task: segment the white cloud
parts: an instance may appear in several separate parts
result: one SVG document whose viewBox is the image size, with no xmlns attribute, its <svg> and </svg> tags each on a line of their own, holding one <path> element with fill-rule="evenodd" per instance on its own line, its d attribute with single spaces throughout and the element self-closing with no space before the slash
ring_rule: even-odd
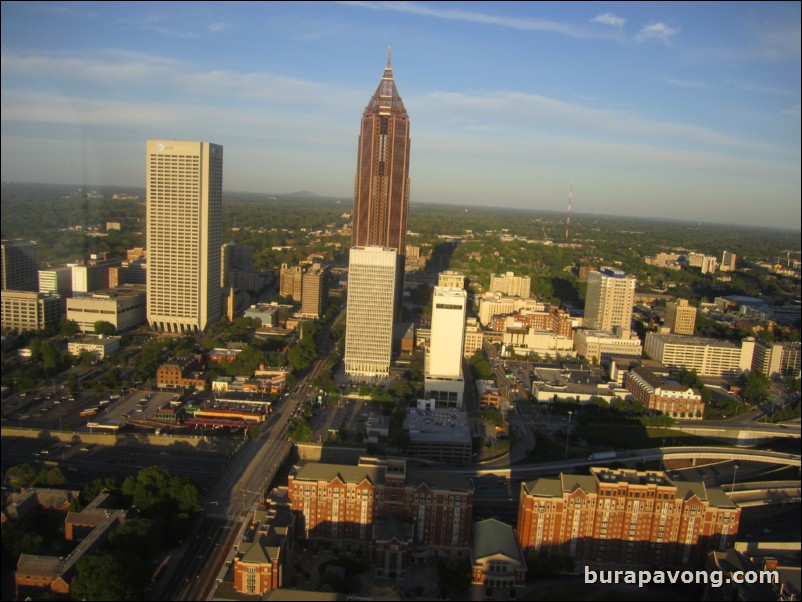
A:
<svg viewBox="0 0 802 602">
<path fill-rule="evenodd" d="M 215 33 L 229 29 L 232 27 L 232 24 L 227 22 L 222 21 L 218 21 L 213 23 L 209 25 L 209 30 L 211 33 Z"/>
<path fill-rule="evenodd" d="M 514 124 L 517 131 L 538 132 L 548 131 L 581 132 L 588 138 L 603 136 L 627 137 L 645 140 L 663 139 L 666 146 L 696 146 L 703 144 L 718 147 L 723 152 L 730 153 L 735 149 L 780 155 L 787 154 L 787 148 L 735 136 L 708 127 L 656 120 L 629 112 L 582 105 L 544 96 L 516 92 L 502 91 L 480 95 L 437 92 L 421 98 L 411 98 L 405 103 L 417 113 L 443 111 L 453 120 L 462 118 L 467 123 L 495 124 L 498 131 L 509 129 L 508 124 Z"/>
<path fill-rule="evenodd" d="M 667 77 L 663 77 L 662 81 L 670 85 L 683 88 L 700 89 L 709 90 L 715 88 L 713 85 L 706 83 Z"/>
<path fill-rule="evenodd" d="M 591 20 L 591 22 L 603 24 L 608 25 L 615 27 L 620 28 L 626 23 L 626 19 L 617 16 L 612 13 L 608 12 L 597 16 Z"/>
<path fill-rule="evenodd" d="M 452 21 L 459 21 L 492 25 L 527 31 L 541 31 L 557 33 L 577 38 L 593 38 L 608 37 L 608 35 L 570 24 L 542 19 L 533 19 L 509 17 L 477 12 L 455 9 L 428 6 L 423 4 L 407 2 L 373 2 L 347 1 L 340 4 L 380 11 L 389 11 L 400 12 Z"/>
<path fill-rule="evenodd" d="M 679 28 L 673 28 L 661 22 L 653 23 L 642 28 L 635 38 L 639 42 L 643 42 L 653 40 L 657 40 L 667 44 L 671 41 L 672 37 L 679 33 Z"/>
</svg>

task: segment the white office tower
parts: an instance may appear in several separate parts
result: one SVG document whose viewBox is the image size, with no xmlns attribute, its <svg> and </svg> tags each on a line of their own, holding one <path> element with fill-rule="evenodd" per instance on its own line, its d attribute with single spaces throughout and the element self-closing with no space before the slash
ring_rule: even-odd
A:
<svg viewBox="0 0 802 602">
<path fill-rule="evenodd" d="M 388 377 L 391 359 L 395 292 L 397 279 L 398 254 L 396 249 L 377 246 L 353 247 L 350 251 L 348 281 L 345 355 L 345 372 L 351 378 Z"/>
<path fill-rule="evenodd" d="M 584 321 L 584 326 L 589 329 L 620 332 L 625 335 L 631 330 L 632 314 L 636 283 L 636 279 L 622 271 L 603 266 L 602 270 L 589 272 L 586 297 Z"/>
<path fill-rule="evenodd" d="M 462 369 L 467 293 L 464 289 L 436 286 L 434 290 L 433 297 L 431 335 L 430 344 L 427 352 L 425 372 L 425 389 L 426 399 L 434 399 L 439 407 L 462 407 L 464 388 L 464 378 Z"/>
<path fill-rule="evenodd" d="M 153 329 L 171 332 L 201 332 L 221 315 L 220 279 L 221 275 L 222 190 L 223 146 L 205 142 L 150 140 L 147 144 L 147 243 L 148 255 L 147 300 L 148 321 Z"/>
</svg>

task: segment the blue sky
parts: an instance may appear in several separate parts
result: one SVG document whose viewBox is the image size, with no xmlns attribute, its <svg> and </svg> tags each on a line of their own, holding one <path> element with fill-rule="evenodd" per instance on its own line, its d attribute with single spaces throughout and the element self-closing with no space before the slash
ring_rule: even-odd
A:
<svg viewBox="0 0 802 602">
<path fill-rule="evenodd" d="M 574 182 L 574 211 L 800 228 L 800 3 L 514 3 L 502 2 L 158 3 L 2 2 L 2 181 L 144 186 L 145 140 L 152 138 L 203 140 L 223 144 L 225 190 L 282 193 L 306 190 L 329 196 L 352 197 L 360 116 L 381 77 L 390 44 L 396 82 L 411 119 L 411 202 L 566 210 L 570 179 Z"/>
</svg>

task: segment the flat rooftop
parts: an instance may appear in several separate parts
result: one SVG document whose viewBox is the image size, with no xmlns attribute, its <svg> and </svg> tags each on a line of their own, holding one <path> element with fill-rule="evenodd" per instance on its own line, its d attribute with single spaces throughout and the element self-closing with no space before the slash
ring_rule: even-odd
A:
<svg viewBox="0 0 802 602">
<path fill-rule="evenodd" d="M 468 423 L 467 411 L 456 409 L 441 409 L 433 411 L 420 411 L 410 407 L 403 428 L 408 431 L 412 441 L 442 442 L 457 443 L 471 442 L 471 435 Z"/>
</svg>

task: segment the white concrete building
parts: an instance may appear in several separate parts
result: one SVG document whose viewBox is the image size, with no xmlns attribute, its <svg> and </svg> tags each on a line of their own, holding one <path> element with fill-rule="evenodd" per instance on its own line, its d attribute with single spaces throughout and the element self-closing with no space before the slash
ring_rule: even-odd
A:
<svg viewBox="0 0 802 602">
<path fill-rule="evenodd" d="M 648 333 L 643 351 L 653 359 L 667 366 L 678 369 L 695 370 L 699 376 L 737 376 L 747 370 L 751 370 L 755 347 L 755 339 L 750 337 L 739 343 L 713 339 L 666 334 Z"/>
<path fill-rule="evenodd" d="M 152 328 L 169 332 L 200 332 L 221 316 L 221 266 L 223 147 L 212 143 L 164 140 L 148 140 L 147 145 L 147 238 L 148 260 L 147 288 L 148 320 Z"/>
<path fill-rule="evenodd" d="M 389 376 L 392 347 L 394 304 L 396 293 L 398 262 L 398 250 L 386 247 L 369 246 L 352 248 L 350 252 L 347 303 L 345 354 L 344 362 L 346 374 L 350 377 L 360 378 L 373 377 L 385 378 Z"/>
</svg>

